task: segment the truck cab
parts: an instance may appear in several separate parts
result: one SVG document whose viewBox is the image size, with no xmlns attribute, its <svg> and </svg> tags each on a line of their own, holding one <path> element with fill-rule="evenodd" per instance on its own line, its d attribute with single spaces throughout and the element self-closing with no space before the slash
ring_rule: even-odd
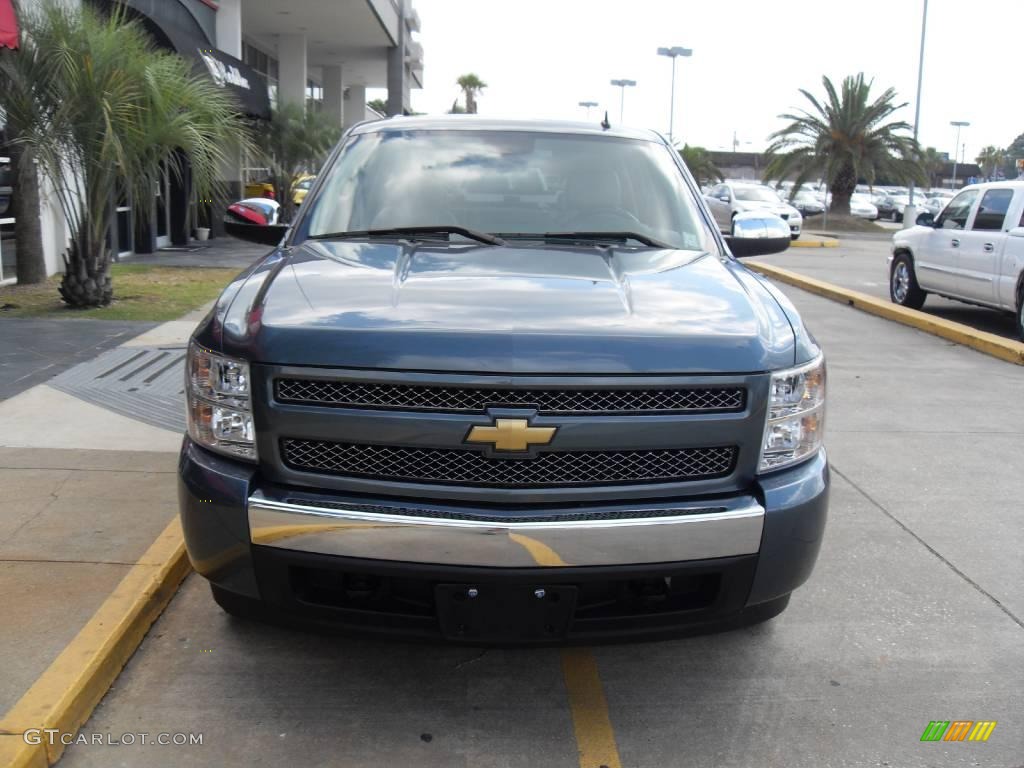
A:
<svg viewBox="0 0 1024 768">
<path fill-rule="evenodd" d="M 889 262 L 891 300 L 912 308 L 921 308 L 928 293 L 1012 313 L 1016 316 L 1018 332 L 1024 340 L 1024 181 L 979 184 L 965 187 L 936 215 L 924 213 L 919 216 L 917 225 L 894 234 L 892 252 Z"/>
</svg>

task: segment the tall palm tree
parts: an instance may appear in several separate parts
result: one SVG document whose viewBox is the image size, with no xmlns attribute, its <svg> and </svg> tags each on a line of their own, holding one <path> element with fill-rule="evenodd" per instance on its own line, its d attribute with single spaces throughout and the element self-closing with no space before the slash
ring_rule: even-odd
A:
<svg viewBox="0 0 1024 768">
<path fill-rule="evenodd" d="M 976 161 L 981 168 L 983 176 L 987 179 L 994 177 L 996 172 L 1004 163 L 1006 154 L 1006 150 L 990 145 L 983 148 L 977 156 Z"/>
<path fill-rule="evenodd" d="M 928 147 L 920 150 L 918 161 L 926 177 L 926 184 L 933 186 L 941 186 L 941 174 L 945 167 L 947 162 L 945 155 L 933 147 Z"/>
<path fill-rule="evenodd" d="M 848 213 L 850 198 L 860 178 L 871 184 L 879 177 L 902 180 L 921 180 L 923 176 L 919 162 L 916 143 L 907 133 L 911 127 L 903 120 L 891 120 L 894 113 L 906 105 L 896 103 L 896 93 L 891 87 L 872 101 L 870 92 L 873 82 L 860 74 L 844 78 L 839 92 L 827 76 L 822 80 L 826 95 L 823 102 L 803 88 L 799 92 L 810 102 L 812 109 L 779 115 L 790 124 L 772 134 L 768 153 L 772 158 L 766 170 L 766 178 L 780 180 L 795 172 L 794 189 L 813 179 L 824 178 L 832 195 L 832 208 L 840 213 Z"/>
<path fill-rule="evenodd" d="M 476 99 L 487 86 L 475 73 L 469 73 L 459 77 L 456 82 L 459 87 L 464 93 L 466 105 L 465 108 L 466 113 L 473 114 L 477 114 L 477 106 Z"/>
<path fill-rule="evenodd" d="M 85 307 L 109 304 L 113 297 L 108 239 L 117 189 L 129 190 L 137 201 L 149 201 L 163 169 L 183 179 L 187 167 L 199 196 L 211 196 L 221 167 L 237 148 L 248 144 L 247 128 L 234 99 L 207 76 L 194 72 L 189 63 L 175 55 L 156 51 L 141 27 L 118 12 L 103 16 L 87 7 L 76 8 L 57 0 L 44 0 L 35 13 L 24 15 L 24 45 L 18 56 L 4 57 L 0 64 L 2 83 L 15 85 L 19 98 L 11 98 L 9 90 L 0 91 L 0 103 L 20 130 L 16 141 L 33 153 L 42 174 L 49 182 L 68 226 L 70 243 L 64 256 L 65 271 L 59 290 L 66 304 Z"/>
<path fill-rule="evenodd" d="M 293 197 L 296 185 L 302 172 L 315 172 L 323 163 L 328 153 L 340 136 L 341 128 L 322 113 L 297 105 L 287 104 L 273 111 L 270 122 L 257 135 L 255 141 L 258 155 L 269 170 L 277 201 L 281 204 L 280 219 L 283 223 L 290 221 L 294 212 Z"/>
<path fill-rule="evenodd" d="M 706 148 L 684 144 L 680 149 L 677 145 L 677 150 L 691 173 L 700 185 L 723 180 L 722 173 L 712 160 Z"/>
</svg>

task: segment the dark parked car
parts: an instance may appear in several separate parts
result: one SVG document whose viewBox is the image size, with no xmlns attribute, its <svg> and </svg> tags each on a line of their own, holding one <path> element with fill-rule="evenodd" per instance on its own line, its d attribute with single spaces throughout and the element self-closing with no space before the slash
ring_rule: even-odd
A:
<svg viewBox="0 0 1024 768">
<path fill-rule="evenodd" d="M 657 133 L 586 124 L 412 117 L 362 123 L 344 135 L 290 226 L 233 223 L 235 234 L 278 245 L 228 286 L 190 341 L 186 376 L 189 424 L 180 459 L 180 506 L 189 558 L 228 612 L 462 642 L 577 642 L 596 637 L 633 637 L 748 624 L 778 615 L 813 569 L 825 527 L 829 475 L 823 439 L 825 369 L 821 350 L 786 296 L 734 258 L 788 248 L 789 226 L 764 210 L 738 213 L 730 237 L 723 237 L 677 152 Z"/>
</svg>

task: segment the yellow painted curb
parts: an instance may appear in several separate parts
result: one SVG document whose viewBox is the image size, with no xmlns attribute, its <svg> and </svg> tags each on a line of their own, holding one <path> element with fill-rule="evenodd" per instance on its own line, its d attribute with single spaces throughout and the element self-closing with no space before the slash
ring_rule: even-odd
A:
<svg viewBox="0 0 1024 768">
<path fill-rule="evenodd" d="M 48 768 L 49 765 L 46 758 L 46 750 L 42 744 L 36 745 L 26 744 L 23 735 L 0 735 L 0 765 L 4 768 Z"/>
<path fill-rule="evenodd" d="M 21 734 L 30 729 L 55 729 L 61 733 L 74 734 L 87 719 L 138 646 L 151 625 L 161 613 L 190 569 L 184 546 L 180 524 L 176 517 L 164 530 L 75 637 L 0 722 L 0 740 L 0 766 L 12 765 L 30 767 L 53 765 L 66 748 L 59 742 L 44 747 L 26 745 Z M 12 739 L 22 745 L 9 745 Z"/>
<path fill-rule="evenodd" d="M 822 238 L 819 240 L 810 240 L 798 239 L 790 243 L 791 247 L 806 248 L 835 248 L 839 246 L 839 240 L 834 238 Z"/>
<path fill-rule="evenodd" d="M 1019 365 L 1024 365 L 1024 344 L 990 333 L 974 329 L 969 326 L 898 305 L 860 292 L 844 288 L 765 263 L 747 261 L 746 265 L 763 275 L 867 312 L 932 334 L 972 348 L 989 355 Z"/>
</svg>

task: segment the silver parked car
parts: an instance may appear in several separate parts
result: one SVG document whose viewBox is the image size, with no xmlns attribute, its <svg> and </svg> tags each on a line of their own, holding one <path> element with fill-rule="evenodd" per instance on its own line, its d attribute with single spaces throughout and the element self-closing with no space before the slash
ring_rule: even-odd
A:
<svg viewBox="0 0 1024 768">
<path fill-rule="evenodd" d="M 748 182 L 724 182 L 713 187 L 704 198 L 722 231 L 731 234 L 733 219 L 738 213 L 756 210 L 760 211 L 767 210 L 786 221 L 791 233 L 791 239 L 795 240 L 800 236 L 802 227 L 802 215 L 797 208 L 779 199 L 777 191 L 765 185 Z"/>
</svg>

